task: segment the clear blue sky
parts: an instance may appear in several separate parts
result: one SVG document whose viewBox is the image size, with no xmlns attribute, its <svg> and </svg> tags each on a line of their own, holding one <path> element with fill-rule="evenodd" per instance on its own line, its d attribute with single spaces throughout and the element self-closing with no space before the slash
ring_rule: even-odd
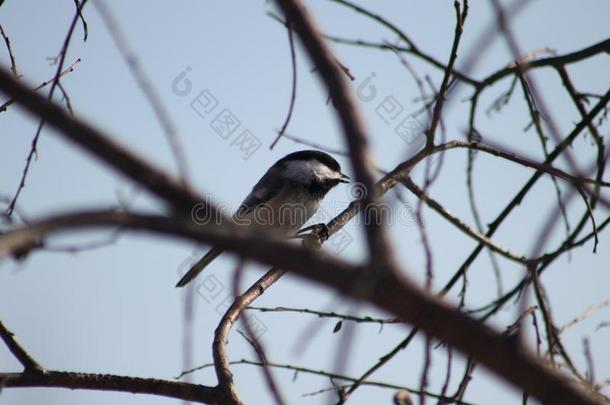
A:
<svg viewBox="0 0 610 405">
<path fill-rule="evenodd" d="M 268 147 L 282 123 L 288 107 L 291 75 L 287 34 L 282 26 L 266 16 L 269 2 L 203 1 L 167 2 L 107 1 L 171 116 L 186 152 L 192 185 L 232 211 L 273 161 L 301 147 L 284 138 L 272 152 Z M 0 317 L 24 345 L 46 368 L 173 379 L 182 369 L 182 290 L 173 289 L 181 267 L 196 247 L 164 238 L 127 234 L 111 247 L 72 255 L 39 251 L 20 263 L 7 259 L 0 262 Z M 83 44 L 80 23 L 65 62 L 83 59 L 74 72 L 62 79 L 76 113 L 113 134 L 122 143 L 175 174 L 176 167 L 163 132 L 91 3 L 84 12 L 89 28 L 89 40 Z M 143 210 L 159 209 L 157 204 L 118 175 L 61 140 L 47 127 L 42 132 L 38 158 L 33 164 L 18 205 L 32 218 L 77 208 L 107 207 L 124 198 Z M 419 108 L 413 101 L 419 94 L 411 78 L 393 54 L 336 45 L 337 55 L 355 76 L 354 91 L 368 76 L 379 93 L 373 101 L 361 101 L 377 164 L 388 170 L 406 158 L 408 146 L 375 112 L 383 98 L 393 96 L 410 112 Z M 560 54 L 580 49 L 610 36 L 608 1 L 541 0 L 532 2 L 512 23 L 523 51 L 550 47 Z M 0 9 L 0 22 L 10 37 L 20 73 L 33 86 L 52 76 L 55 69 L 46 58 L 57 55 L 73 13 L 73 2 L 6 0 Z M 558 325 L 566 323 L 590 305 L 608 298 L 610 247 L 607 231 L 601 235 L 597 254 L 592 256 L 590 244 L 562 259 L 543 278 Z M 316 322 L 305 315 L 255 314 L 267 329 L 263 337 L 271 360 L 332 370 L 341 334 L 331 334 L 335 322 Z M 454 28 L 453 1 L 375 1 L 376 11 L 401 27 L 423 49 L 444 62 L 448 57 Z M 331 106 L 325 104 L 326 93 L 300 47 L 298 51 L 298 97 L 288 132 L 334 149 L 346 149 Z M 37 123 L 15 106 L 0 115 L 0 195 L 9 196 L 15 192 Z M 510 82 L 502 81 L 482 98 L 479 130 L 494 140 L 540 158 L 540 145 L 532 131 L 522 132 L 529 121 L 520 91 L 502 113 L 485 117 L 484 109 Z M 478 156 L 474 181 L 484 223 L 491 221 L 531 174 L 528 169 Z M 526 254 L 555 199 L 552 183 L 543 180 L 495 236 L 498 243 Z M 118 393 L 38 389 L 5 389 L 0 396 L 0 404 L 171 404 L 175 400 Z M 216 310 L 228 292 L 234 258 L 226 254 L 209 268 L 200 280 L 218 280 L 226 289 L 215 298 L 196 298 L 193 365 L 211 362 L 212 333 L 220 317 Z M 435 258 L 435 287 L 443 285 L 476 244 L 434 213 L 425 212 Z M 350 303 L 326 290 L 287 275 L 258 301 L 257 305 L 306 307 L 344 312 L 351 310 Z M 327 34 L 386 42 L 396 40 L 388 30 L 332 2 L 317 0 L 306 3 Z M 345 374 L 357 376 L 402 339 L 408 329 L 401 326 L 360 325 Z M 579 366 L 583 366 L 582 336 L 590 337 L 598 379 L 610 378 L 609 328 L 594 331 L 599 322 L 610 318 L 607 308 L 565 334 L 565 341 Z M 467 222 L 473 224 L 465 186 L 465 152 L 448 152 L 443 173 L 431 194 Z M 391 228 L 400 260 L 412 276 L 422 281 L 425 266 L 418 230 L 394 197 L 389 196 L 398 218 Z M 417 387 L 423 355 L 419 338 L 373 379 Z M 563 132 L 569 131 L 578 118 L 555 73 L 546 69 L 534 73 Z M 218 109 L 228 109 L 242 123 L 238 131 L 225 140 L 210 128 L 211 116 L 200 117 L 188 104 L 204 89 L 218 101 Z M 519 403 L 521 394 L 479 368 L 465 398 L 476 403 Z M 610 82 L 610 58 L 606 54 L 568 69 L 580 91 L 605 92 Z M 276 369 L 275 373 L 291 403 L 326 402 L 325 395 L 302 398 L 301 394 L 330 386 L 326 379 L 301 374 L 292 382 L 293 373 Z M 488 302 L 495 295 L 495 281 L 487 255 L 481 255 L 471 270 L 467 304 L 474 306 Z M 487 1 L 472 0 L 460 55 L 467 55 L 493 16 Z M 247 403 L 270 403 L 259 369 L 235 365 L 236 384 Z M 472 74 L 478 79 L 508 64 L 512 58 L 503 41 L 495 38 Z M 468 105 L 460 101 L 470 93 L 461 90 L 445 118 L 449 139 L 462 137 Z M 351 200 L 348 186 L 331 191 L 323 208 L 326 220 L 341 210 Z M 389 403 L 393 391 L 364 387 L 351 398 L 354 404 Z M 339 255 L 354 261 L 362 258 L 360 229 L 355 222 L 344 229 L 353 240 Z M 234 139 L 246 128 L 263 145 L 245 160 Z M 232 333 L 228 350 L 232 359 L 254 358 L 249 345 L 236 333 Z M 445 364 L 444 352 L 439 348 L 433 356 L 432 390 L 440 390 Z M 193 92 L 183 97 L 172 92 L 172 82 L 186 67 Z M 107 234 L 84 232 L 51 240 L 56 245 L 96 240 Z M 519 267 L 500 259 L 505 287 L 523 275 Z M 443 73 L 411 57 L 413 67 L 439 85 Z M 588 161 L 594 153 L 585 137 L 573 149 L 580 162 Z M 0 346 L 1 371 L 19 370 L 19 364 Z M 216 379 L 211 369 L 192 375 L 193 381 L 214 386 Z M 500 328 L 516 316 L 511 305 L 491 322 Z M 295 353 L 295 343 L 315 327 L 317 331 L 302 353 Z M 573 222 L 582 214 L 582 204 L 575 200 L 569 210 Z M 462 372 L 462 358 L 454 365 L 452 390 Z M 364 305 L 358 313 L 386 316 Z M 5 68 L 9 62 L 2 43 L 0 59 Z M 262 273 L 249 270 L 248 282 Z M 349 161 L 337 157 L 350 174 Z M 607 141 L 608 123 L 601 130 Z"/>
</svg>

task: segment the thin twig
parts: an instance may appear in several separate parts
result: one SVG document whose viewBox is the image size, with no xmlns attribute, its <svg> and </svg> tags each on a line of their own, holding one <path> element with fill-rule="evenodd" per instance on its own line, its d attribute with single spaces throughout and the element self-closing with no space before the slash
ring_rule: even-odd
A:
<svg viewBox="0 0 610 405">
<path fill-rule="evenodd" d="M 447 366 L 445 374 L 445 381 L 444 381 L 440 395 L 441 397 L 445 397 L 448 389 L 451 378 L 452 365 L 453 355 L 453 351 L 451 347 L 446 347 L 447 353 Z M 439 398 L 438 405 L 442 405 L 444 403 L 441 398 L 440 400 Z"/>
<path fill-rule="evenodd" d="M 18 187 L 10 204 L 6 211 L 6 216 L 10 217 L 13 211 L 15 205 L 23 188 L 25 187 L 25 183 L 33 157 L 37 154 L 37 147 L 40 136 L 45 120 L 43 117 L 39 123 L 37 130 L 31 144 L 31 148 L 30 148 Z M 86 4 L 87 0 L 82 0 L 82 1 L 71 23 L 59 54 L 56 73 L 52 82 L 48 97 L 48 100 L 52 100 L 55 88 L 56 88 L 62 75 L 63 66 L 68 49 L 81 8 Z"/>
<path fill-rule="evenodd" d="M 69 73 L 73 72 L 75 67 L 81 60 L 79 57 L 75 62 L 72 63 L 69 67 L 59 74 L 59 78 L 60 78 Z M 43 82 L 32 90 L 36 91 L 45 87 L 49 84 L 55 82 L 53 81 L 57 79 L 57 75 L 52 78 L 48 80 Z M 1 105 L 0 106 L 0 112 L 6 111 L 9 106 L 16 102 L 15 98 L 11 98 Z"/>
<path fill-rule="evenodd" d="M 270 146 L 271 151 L 275 146 L 286 130 L 291 118 L 293 111 L 295 103 L 296 98 L 297 80 L 297 70 L 295 50 L 294 44 L 293 31 L 288 23 L 287 28 L 290 50 L 292 70 L 292 78 L 291 95 L 288 112 L 284 122 L 278 134 Z"/>
<path fill-rule="evenodd" d="M 86 42 L 88 37 L 88 27 L 87 23 L 82 14 L 82 8 L 80 3 L 79 0 L 74 0 L 75 6 L 83 27 L 83 42 Z"/>
<path fill-rule="evenodd" d="M 403 184 L 420 199 L 432 208 L 442 216 L 465 233 L 494 251 L 509 259 L 519 263 L 524 263 L 528 260 L 525 256 L 514 253 L 507 249 L 500 246 L 496 243 L 464 223 L 457 217 L 451 213 L 439 203 L 426 194 L 409 178 L 403 180 Z"/>
<path fill-rule="evenodd" d="M 358 317 L 344 314 L 340 314 L 333 312 L 318 311 L 305 308 L 275 307 L 274 308 L 250 306 L 245 309 L 263 312 L 283 312 L 302 313 L 315 315 L 321 318 L 334 318 L 346 321 L 352 321 L 358 323 L 394 324 L 402 322 L 397 318 L 375 318 L 367 316 L 363 317 Z"/>
<path fill-rule="evenodd" d="M 406 47 L 395 45 L 391 48 L 383 43 L 379 44 L 372 43 L 360 40 L 352 40 L 344 39 L 332 36 L 326 35 L 325 38 L 334 42 L 353 45 L 378 48 L 384 50 L 390 50 L 393 48 L 398 51 L 410 53 L 426 61 L 439 69 L 445 70 L 448 68 L 433 57 L 423 52 L 415 45 L 414 41 L 395 25 L 383 17 L 349 1 L 345 0 L 331 0 L 337 3 L 347 7 L 379 23 L 387 28 L 392 32 L 397 35 L 399 39 L 405 43 Z M 477 81 L 453 69 L 452 74 L 464 81 L 470 84 L 477 85 Z"/>
<path fill-rule="evenodd" d="M 588 381 L 591 385 L 595 385 L 595 377 L 594 364 L 593 357 L 591 353 L 590 343 L 589 339 L 585 337 L 583 340 L 583 350 L 585 358 L 587 362 L 587 375 Z"/>
<path fill-rule="evenodd" d="M 5 42 L 9 56 L 9 57 L 11 64 L 11 70 L 13 74 L 16 79 L 19 79 L 19 75 L 17 69 L 15 57 L 12 50 L 10 40 L 8 36 L 6 35 L 4 30 L 1 24 L 0 25 L 0 33 L 2 36 Z"/>
<path fill-rule="evenodd" d="M 298 373 L 316 375 L 336 380 L 342 380 L 350 382 L 356 382 L 355 378 L 346 375 L 334 373 L 322 370 L 318 370 L 310 368 L 288 364 L 283 364 L 271 362 L 267 362 L 266 365 L 276 368 L 288 370 Z M 428 391 L 422 392 L 416 389 L 401 386 L 378 381 L 367 381 L 362 383 L 363 385 L 370 386 L 374 386 L 382 388 L 395 389 L 403 389 L 415 394 L 428 396 L 432 398 L 443 399 L 449 400 L 449 397 L 443 397 L 437 394 Z M 230 361 L 230 365 L 240 365 L 263 366 L 263 363 L 256 361 L 245 359 Z M 214 366 L 214 363 L 207 363 L 190 370 L 186 370 L 176 377 L 177 380 L 188 374 Z M 468 405 L 472 404 L 468 402 L 459 401 L 455 404 Z"/>
<path fill-rule="evenodd" d="M 601 302 L 590 306 L 582 312 L 582 313 L 560 328 L 558 329 L 557 333 L 559 336 L 575 325 L 580 322 L 581 322 L 600 309 L 610 306 L 610 300 L 605 300 Z"/>
<path fill-rule="evenodd" d="M 200 210 L 199 215 L 211 215 L 211 218 L 217 218 L 224 223 L 231 223 L 224 214 L 215 207 L 209 200 L 200 196 L 161 170 L 132 152 L 114 140 L 112 136 L 95 128 L 83 120 L 66 113 L 63 108 L 30 90 L 21 83 L 13 79 L 11 75 L 0 68 L 0 89 L 18 102 L 31 113 L 37 116 L 42 117 L 52 126 L 59 129 L 58 134 L 77 145 L 99 160 L 141 185 L 145 189 L 161 198 L 175 211 L 183 215 L 190 216 L 192 210 L 196 208 Z"/>
<path fill-rule="evenodd" d="M 421 373 L 420 382 L 420 391 L 425 392 L 428 385 L 429 373 L 431 365 L 431 340 L 430 336 L 426 335 L 425 339 L 424 356 L 424 360 Z M 426 405 L 426 396 L 420 396 L 419 405 Z"/>
<path fill-rule="evenodd" d="M 456 16 L 455 32 L 451 51 L 449 61 L 447 65 L 439 91 L 436 97 L 436 101 L 433 112 L 430 124 L 426 133 L 427 137 L 426 147 L 432 147 L 434 143 L 435 132 L 441 117 L 442 112 L 451 74 L 457 57 L 457 52 L 463 30 L 463 25 L 468 13 L 468 1 L 464 0 L 463 13 L 460 9 L 460 3 L 456 0 L 454 5 Z"/>
<path fill-rule="evenodd" d="M 0 336 L 10 351 L 21 364 L 23 365 L 25 373 L 44 373 L 45 371 L 43 367 L 39 365 L 17 341 L 11 331 L 6 328 L 4 324 L 0 321 Z"/>
<path fill-rule="evenodd" d="M 536 106 L 534 98 L 530 93 L 530 89 L 526 80 L 520 70 L 518 72 L 514 80 L 518 79 L 521 84 L 524 96 L 528 109 L 542 148 L 545 159 L 548 159 L 547 137 L 544 132 L 540 119 L 541 115 Z M 570 225 L 565 206 L 562 202 L 562 196 L 560 187 L 555 176 L 551 174 L 551 179 L 554 186 L 558 204 L 566 230 L 566 235 L 570 234 Z"/>
</svg>

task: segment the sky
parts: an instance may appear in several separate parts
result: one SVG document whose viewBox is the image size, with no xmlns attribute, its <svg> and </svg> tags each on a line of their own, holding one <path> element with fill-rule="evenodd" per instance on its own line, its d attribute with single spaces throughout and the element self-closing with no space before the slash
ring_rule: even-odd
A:
<svg viewBox="0 0 610 405">
<path fill-rule="evenodd" d="M 275 8 L 267 1 L 192 1 L 155 3 L 136 1 L 105 1 L 172 121 L 184 150 L 191 186 L 232 213 L 263 173 L 278 158 L 305 147 L 283 138 L 273 150 L 268 149 L 287 114 L 291 84 L 291 63 L 286 29 L 267 15 Z M 39 362 L 49 369 L 103 373 L 172 379 L 183 371 L 184 291 L 173 287 L 186 266 L 205 251 L 205 247 L 163 237 L 126 233 L 107 247 L 71 254 L 39 250 L 22 261 L 0 260 L 0 318 Z M 84 10 L 89 36 L 84 43 L 82 24 L 78 24 L 64 64 L 69 65 L 80 59 L 73 72 L 61 79 L 75 114 L 111 134 L 117 141 L 175 175 L 179 172 L 164 132 L 95 7 L 90 4 Z M 162 206 L 128 180 L 58 137 L 55 130 L 45 125 L 18 207 L 29 220 L 78 209 L 109 208 L 123 203 L 135 210 L 160 212 Z M 380 106 L 389 97 L 401 104 L 404 120 L 419 108 L 417 87 L 394 53 L 335 44 L 331 48 L 355 78 L 351 84 L 366 122 L 376 165 L 391 170 L 413 152 L 414 143 L 400 137 L 380 112 Z M 521 49 L 526 52 L 548 48 L 559 54 L 575 51 L 610 37 L 608 1 L 533 0 L 511 23 Z M 56 68 L 51 59 L 59 52 L 75 9 L 72 1 L 7 1 L 0 8 L 0 23 L 9 37 L 22 79 L 33 87 L 53 76 Z M 591 242 L 556 262 L 542 278 L 558 325 L 564 325 L 590 306 L 608 299 L 610 244 L 607 231 L 601 233 L 596 255 Z M 299 314 L 252 313 L 250 319 L 259 326 L 270 360 L 332 371 L 347 328 L 333 334 L 336 322 Z M 340 152 L 347 150 L 333 106 L 326 103 L 327 93 L 302 48 L 297 44 L 297 99 L 287 133 Z M 454 29 L 453 1 L 401 1 L 360 2 L 405 30 L 420 48 L 442 61 L 448 60 Z M 213 331 L 228 301 L 235 257 L 225 253 L 195 282 L 192 366 L 210 363 Z M 485 138 L 541 159 L 540 143 L 532 130 L 520 91 L 500 113 L 484 111 L 511 83 L 504 79 L 482 96 L 477 128 Z M 15 105 L 0 115 L 0 197 L 11 197 L 15 192 L 38 122 Z M 554 185 L 547 178 L 539 183 L 494 236 L 494 241 L 526 255 L 538 239 L 542 223 L 556 206 Z M 490 222 L 531 175 L 531 170 L 477 154 L 473 183 L 484 224 Z M 296 307 L 383 317 L 389 316 L 367 305 L 356 305 L 331 291 L 287 274 L 258 300 L 255 305 Z M 502 38 L 483 35 L 494 18 L 488 1 L 472 0 L 456 66 L 472 51 L 480 58 L 470 75 L 479 79 L 511 63 L 511 54 Z M 422 283 L 425 276 L 425 256 L 413 213 L 417 201 L 404 189 L 405 205 L 391 192 L 386 198 L 393 208 L 389 227 L 398 259 L 408 275 Z M 172 404 L 178 400 L 130 394 L 54 389 L 3 389 L 0 404 Z M 430 210 L 423 210 L 434 256 L 434 289 L 440 289 L 477 244 Z M 341 37 L 382 42 L 396 42 L 394 33 L 332 1 L 317 0 L 305 2 L 324 32 Z M 344 374 L 357 377 L 404 338 L 409 328 L 402 325 L 358 324 Z M 590 339 L 598 380 L 610 378 L 610 328 L 596 328 L 610 317 L 609 308 L 598 311 L 563 335 L 578 367 L 584 367 L 583 337 Z M 430 190 L 432 196 L 469 224 L 474 224 L 465 184 L 466 152 L 455 151 L 445 154 L 441 176 Z M 562 134 L 568 134 L 579 117 L 554 71 L 542 68 L 532 73 Z M 418 338 L 372 379 L 418 388 L 423 360 L 423 339 Z M 480 367 L 464 398 L 475 403 L 520 403 L 522 394 Z M 273 370 L 290 403 L 329 403 L 330 395 L 301 396 L 331 386 L 326 378 Z M 578 90 L 603 94 L 610 84 L 610 60 L 605 54 L 567 68 Z M 496 295 L 496 280 L 487 254 L 481 254 L 470 270 L 466 304 L 472 308 L 486 303 Z M 362 222 L 354 220 L 323 248 L 353 263 L 364 258 Z M 271 403 L 259 368 L 236 364 L 233 369 L 239 392 L 247 403 Z M 449 99 L 444 121 L 448 139 L 462 139 L 467 122 L 469 87 L 458 87 Z M 356 191 L 353 186 L 339 186 L 328 194 L 316 222 L 327 221 L 347 206 Z M 85 231 L 51 237 L 47 245 L 58 247 L 106 240 L 114 234 L 110 231 Z M 363 386 L 351 398 L 353 404 L 389 403 L 395 391 Z M 447 354 L 442 348 L 433 351 L 430 390 L 439 391 L 443 381 Z M 228 348 L 231 359 L 255 358 L 248 343 L 233 330 Z M 521 267 L 498 257 L 505 290 L 524 275 Z M 217 133 L 213 122 L 218 113 L 231 114 L 240 124 L 233 134 Z M 572 151 L 582 164 L 595 157 L 590 137 L 580 137 Z M 407 55 L 414 69 L 439 86 L 443 72 Z M 517 306 L 509 305 L 489 322 L 500 331 L 516 317 Z M 0 346 L 0 371 L 20 371 L 19 364 Z M 217 383 L 211 368 L 190 375 L 193 382 L 209 385 Z M 454 390 L 463 370 L 464 358 L 456 353 L 450 392 Z M 260 276 L 264 267 L 249 263 L 242 288 Z M 572 224 L 583 214 L 582 202 L 575 200 L 567 207 Z M 556 246 L 564 232 L 559 226 L 546 247 Z M 346 157 L 334 154 L 350 176 L 353 172 Z M 0 62 L 7 69 L 9 59 L 2 43 Z M 413 175 L 420 184 L 424 170 L 419 167 Z M 607 142 L 609 130 L 607 122 L 600 129 Z M 599 222 L 608 216 L 603 209 L 595 214 Z M 457 289 L 447 299 L 456 303 Z"/>
</svg>

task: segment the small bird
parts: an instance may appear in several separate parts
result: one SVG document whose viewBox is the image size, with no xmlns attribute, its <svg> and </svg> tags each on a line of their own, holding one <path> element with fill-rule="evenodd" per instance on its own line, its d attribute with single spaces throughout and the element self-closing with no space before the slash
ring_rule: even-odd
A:
<svg viewBox="0 0 610 405">
<path fill-rule="evenodd" d="M 271 231 L 277 232 L 287 238 L 296 235 L 301 227 L 313 216 L 327 192 L 340 183 L 348 183 L 349 177 L 341 172 L 341 167 L 335 159 L 326 153 L 314 150 L 304 150 L 289 154 L 276 162 L 263 176 L 254 187 L 233 216 L 233 220 L 239 225 L 264 228 L 266 232 Z M 175 287 L 183 287 L 196 277 L 201 271 L 223 252 L 223 248 L 213 247 L 181 278 Z"/>
</svg>

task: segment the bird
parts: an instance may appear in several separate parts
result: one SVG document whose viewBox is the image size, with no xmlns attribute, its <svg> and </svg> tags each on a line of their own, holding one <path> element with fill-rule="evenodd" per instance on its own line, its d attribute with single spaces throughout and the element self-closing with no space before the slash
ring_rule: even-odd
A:
<svg viewBox="0 0 610 405">
<path fill-rule="evenodd" d="M 233 221 L 237 224 L 278 233 L 283 237 L 289 238 L 303 231 L 316 228 L 316 226 L 300 229 L 314 214 L 318 209 L 322 200 L 330 190 L 340 183 L 348 183 L 350 178 L 342 172 L 340 164 L 331 156 L 324 152 L 316 150 L 301 150 L 287 155 L 272 165 L 252 189 L 233 216 Z M 182 287 L 191 281 L 206 267 L 224 251 L 219 247 L 212 247 L 205 255 L 187 271 L 175 286 Z"/>
</svg>

